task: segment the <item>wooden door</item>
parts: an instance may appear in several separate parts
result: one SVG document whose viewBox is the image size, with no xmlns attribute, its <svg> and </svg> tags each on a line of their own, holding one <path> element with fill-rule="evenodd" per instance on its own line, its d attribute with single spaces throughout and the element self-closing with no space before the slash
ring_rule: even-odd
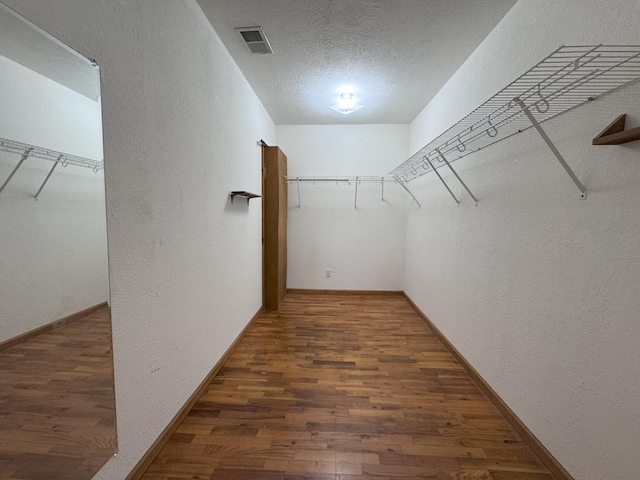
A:
<svg viewBox="0 0 640 480">
<path fill-rule="evenodd" d="M 287 174 L 287 158 L 279 148 L 275 147 L 263 147 L 263 286 L 263 301 L 265 310 L 276 311 L 283 299 L 286 292 L 287 251 L 286 243 L 287 229 L 287 184 L 285 178 Z"/>
</svg>

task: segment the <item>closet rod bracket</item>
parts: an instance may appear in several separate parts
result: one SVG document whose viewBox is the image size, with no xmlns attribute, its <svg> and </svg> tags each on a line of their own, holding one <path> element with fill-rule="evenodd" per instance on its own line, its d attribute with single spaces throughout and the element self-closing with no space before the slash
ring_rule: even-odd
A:
<svg viewBox="0 0 640 480">
<path fill-rule="evenodd" d="M 518 97 L 514 98 L 514 100 L 519 106 L 551 150 L 572 180 L 581 192 L 580 198 L 584 200 L 587 198 L 587 190 L 575 174 L 544 130 L 524 102 Z"/>
<path fill-rule="evenodd" d="M 439 148 L 436 148 L 436 151 L 440 157 L 446 164 L 471 197 L 474 201 L 476 206 L 478 206 L 478 200 L 458 174 L 451 165 L 450 163 L 442 153 Z"/>
<path fill-rule="evenodd" d="M 2 192 L 14 175 L 31 153 L 33 149 L 34 148 L 29 148 L 24 151 L 24 152 L 21 157 L 21 158 L 18 163 L 14 168 L 0 188 L 0 193 Z"/>
<path fill-rule="evenodd" d="M 452 197 L 458 206 L 459 206 L 460 202 L 459 201 L 454 194 L 440 174 L 434 166 L 430 159 L 426 155 L 424 158 L 426 162 L 428 162 L 432 170 L 437 175 L 440 180 Z"/>
<path fill-rule="evenodd" d="M 395 177 L 396 181 L 412 198 L 415 201 L 419 208 L 421 208 L 421 204 L 419 202 L 413 194 L 398 176 L 396 175 Z"/>
<path fill-rule="evenodd" d="M 37 200 L 38 200 L 40 194 L 56 168 L 58 164 L 58 163 L 63 161 L 63 155 L 58 156 L 58 160 L 54 162 L 52 167 L 48 173 L 44 181 L 38 190 L 34 197 L 36 201 Z"/>
</svg>

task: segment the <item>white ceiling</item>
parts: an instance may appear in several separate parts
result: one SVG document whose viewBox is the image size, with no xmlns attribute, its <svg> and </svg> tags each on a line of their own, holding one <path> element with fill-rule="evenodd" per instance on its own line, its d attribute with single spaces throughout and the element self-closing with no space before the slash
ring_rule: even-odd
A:
<svg viewBox="0 0 640 480">
<path fill-rule="evenodd" d="M 516 2 L 516 0 L 204 0 L 197 0 L 207 17 L 276 124 L 361 124 L 410 123 Z M 250 55 L 233 27 L 262 26 L 274 51 L 274 55 Z M 349 115 L 343 115 L 328 108 L 338 100 L 341 87 L 352 86 L 364 108 Z"/>
<path fill-rule="evenodd" d="M 96 101 L 98 100 L 100 92 L 98 69 L 89 61 L 68 47 L 44 32 L 4 5 L 0 4 L 0 55 L 9 59 L 81 94 Z"/>
</svg>

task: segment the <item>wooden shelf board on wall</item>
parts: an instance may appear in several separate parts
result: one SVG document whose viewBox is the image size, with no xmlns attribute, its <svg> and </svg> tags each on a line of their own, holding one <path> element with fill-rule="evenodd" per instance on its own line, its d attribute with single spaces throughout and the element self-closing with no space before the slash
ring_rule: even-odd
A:
<svg viewBox="0 0 640 480">
<path fill-rule="evenodd" d="M 253 198 L 259 198 L 262 196 L 261 195 L 245 191 L 232 191 L 230 194 L 231 199 L 231 203 L 233 203 L 235 197 L 237 196 L 242 197 L 247 199 L 247 204 L 249 204 L 249 200 Z"/>
<path fill-rule="evenodd" d="M 627 130 L 625 130 L 626 114 L 623 114 L 618 117 L 599 134 L 594 138 L 592 144 L 595 145 L 619 145 L 633 141 L 640 140 L 640 127 Z"/>
</svg>

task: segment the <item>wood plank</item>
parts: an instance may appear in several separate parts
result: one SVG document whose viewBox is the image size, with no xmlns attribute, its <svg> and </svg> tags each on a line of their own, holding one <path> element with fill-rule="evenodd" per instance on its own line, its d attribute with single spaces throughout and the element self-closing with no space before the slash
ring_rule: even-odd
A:
<svg viewBox="0 0 640 480">
<path fill-rule="evenodd" d="M 210 385 L 238 346 L 257 319 L 260 312 L 257 312 L 230 347 L 220 359 L 179 411 L 176 414 L 161 434 L 146 452 L 126 478 L 126 480 L 139 480 L 149 468 L 154 460 L 161 452 L 165 445 L 170 442 L 173 435 L 180 435 L 180 439 L 185 439 L 185 434 L 194 434 L 195 438 L 199 437 L 198 432 L 192 432 L 180 430 L 183 421 L 192 410 L 199 400 L 204 397 Z M 204 431 L 204 434 L 211 433 L 212 426 L 199 428 Z M 217 438 L 217 435 L 212 435 Z"/>
<path fill-rule="evenodd" d="M 0 479 L 89 480 L 116 451 L 115 401 L 113 389 L 113 375 L 110 312 L 104 303 L 99 308 L 93 307 L 81 318 L 69 317 L 44 333 L 8 348 L 0 353 L 0 467 Z"/>
<path fill-rule="evenodd" d="M 286 292 L 289 294 L 306 294 L 315 295 L 319 294 L 326 295 L 371 295 L 375 296 L 386 295 L 402 295 L 403 291 L 389 290 L 345 290 L 325 289 L 321 290 L 313 289 L 298 289 L 288 288 Z"/>
<path fill-rule="evenodd" d="M 592 140 L 592 145 L 619 145 L 633 141 L 640 140 L 640 127 L 625 130 L 626 114 L 623 114 L 619 116 Z"/>
<path fill-rule="evenodd" d="M 278 313 L 262 312 L 198 401 L 142 479 L 196 478 L 203 473 L 203 463 L 214 467 L 209 480 L 276 478 L 284 480 L 327 478 L 351 480 L 379 479 L 494 480 L 494 470 L 506 478 L 518 479 L 517 475 L 549 475 L 449 352 L 444 347 L 400 294 L 386 295 L 288 292 Z M 249 398 L 247 392 L 259 394 Z"/>
<path fill-rule="evenodd" d="M 544 446 L 484 379 L 452 344 L 448 340 L 410 298 L 405 294 L 406 299 L 416 313 L 420 317 L 430 330 L 442 343 L 457 361 L 462 365 L 469 376 L 478 387 L 489 399 L 511 426 L 519 435 L 537 458 L 557 480 L 572 480 L 572 476 L 566 470 Z M 508 441 L 497 432 L 485 430 L 480 438 L 489 438 L 494 437 L 498 440 Z M 440 432 L 444 434 L 459 435 L 454 431 Z M 470 431 L 464 435 L 471 438 Z"/>
<path fill-rule="evenodd" d="M 24 343 L 34 338 L 39 336 L 92 314 L 97 311 L 108 308 L 107 302 L 102 302 L 102 303 L 92 306 L 75 313 L 62 318 L 9 339 L 0 342 L 0 352 L 1 352 L 13 346 Z"/>
</svg>

